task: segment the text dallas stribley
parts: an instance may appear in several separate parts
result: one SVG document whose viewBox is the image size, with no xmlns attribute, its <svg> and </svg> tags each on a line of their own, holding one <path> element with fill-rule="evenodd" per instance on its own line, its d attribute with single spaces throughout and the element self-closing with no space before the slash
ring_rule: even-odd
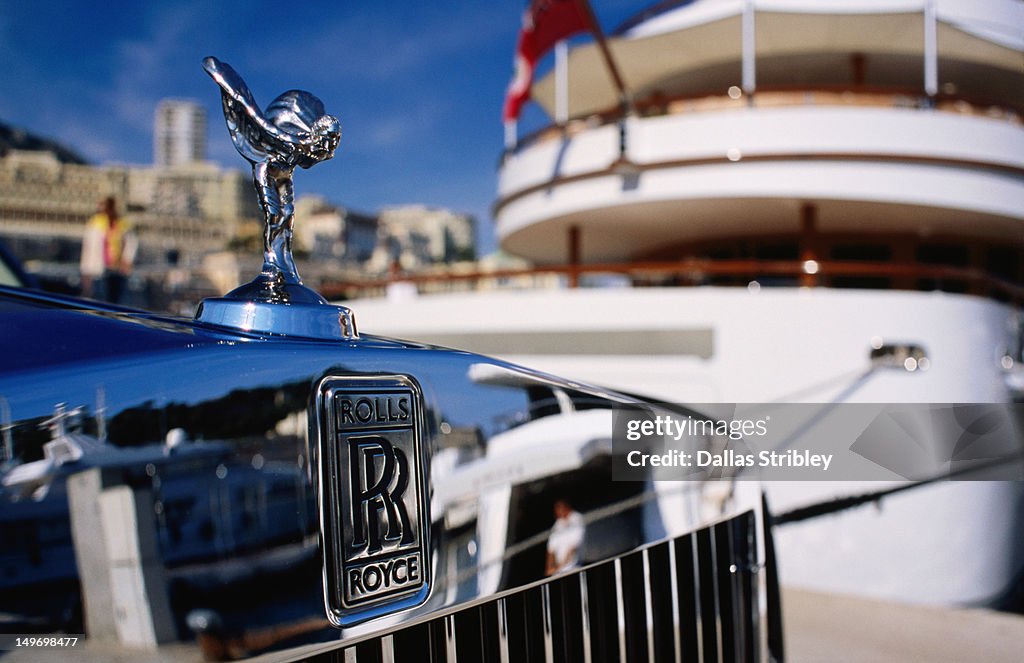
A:
<svg viewBox="0 0 1024 663">
<path fill-rule="evenodd" d="M 819 467 L 826 472 L 833 459 L 833 454 L 816 454 L 806 450 L 762 451 L 756 454 L 750 453 L 741 453 L 731 450 L 716 452 L 702 450 L 691 452 L 672 450 L 659 454 L 648 454 L 634 449 L 627 454 L 626 461 L 631 467 L 731 467 L 735 468 L 748 467 Z"/>
</svg>

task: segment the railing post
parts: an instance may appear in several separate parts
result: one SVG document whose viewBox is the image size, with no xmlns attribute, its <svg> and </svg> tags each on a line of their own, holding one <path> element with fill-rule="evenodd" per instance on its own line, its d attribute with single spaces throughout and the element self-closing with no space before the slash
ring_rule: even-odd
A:
<svg viewBox="0 0 1024 663">
<path fill-rule="evenodd" d="M 924 89 L 929 98 L 934 99 L 938 92 L 938 69 L 937 46 L 937 18 L 934 0 L 926 0 L 924 11 Z"/>
<path fill-rule="evenodd" d="M 578 225 L 571 225 L 568 230 L 569 258 L 569 288 L 577 288 L 579 285 L 580 261 L 580 230 Z"/>
<path fill-rule="evenodd" d="M 805 287 L 813 287 L 818 285 L 818 272 L 820 268 L 817 241 L 817 206 L 810 203 L 804 203 L 801 208 L 800 258 L 802 262 L 802 272 L 800 276 L 800 286 Z"/>
<path fill-rule="evenodd" d="M 908 267 L 911 270 L 904 272 L 897 271 L 892 278 L 891 283 L 891 288 L 899 290 L 915 290 L 917 286 L 916 278 L 914 278 L 912 269 L 916 262 L 915 250 L 916 246 L 912 239 L 901 239 L 892 243 L 892 249 L 891 260 L 895 265 Z"/>
<path fill-rule="evenodd" d="M 968 293 L 979 296 L 986 296 L 989 284 L 989 280 L 986 273 L 985 251 L 982 245 L 978 243 L 971 243 L 968 247 L 968 269 L 975 274 L 980 275 L 980 278 L 973 278 L 968 280 Z"/>
<path fill-rule="evenodd" d="M 750 104 L 756 88 L 756 48 L 755 25 L 755 10 L 753 0 L 746 0 L 743 11 L 741 28 L 742 32 L 741 38 L 742 50 L 742 88 Z"/>
</svg>

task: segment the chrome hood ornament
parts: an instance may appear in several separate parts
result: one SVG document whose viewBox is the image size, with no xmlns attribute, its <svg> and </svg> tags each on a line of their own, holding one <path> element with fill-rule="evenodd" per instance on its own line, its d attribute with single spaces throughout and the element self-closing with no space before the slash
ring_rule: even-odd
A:
<svg viewBox="0 0 1024 663">
<path fill-rule="evenodd" d="M 232 67 L 214 57 L 203 59 L 203 67 L 221 89 L 224 116 L 231 139 L 237 150 L 252 166 L 253 179 L 264 220 L 264 263 L 260 274 L 252 281 L 237 288 L 222 298 L 204 300 L 196 315 L 197 320 L 253 331 L 330 338 L 350 339 L 356 336 L 354 319 L 348 308 L 328 306 L 325 298 L 303 285 L 292 255 L 292 231 L 294 220 L 294 198 L 293 173 L 296 167 L 307 168 L 332 158 L 340 140 L 341 131 L 338 119 L 326 113 L 322 101 L 310 92 L 290 90 L 279 95 L 261 112 L 247 84 Z"/>
</svg>

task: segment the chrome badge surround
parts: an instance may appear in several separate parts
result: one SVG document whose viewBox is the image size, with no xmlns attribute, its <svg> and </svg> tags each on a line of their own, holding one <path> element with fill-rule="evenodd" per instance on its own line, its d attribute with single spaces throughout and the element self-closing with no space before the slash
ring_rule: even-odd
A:
<svg viewBox="0 0 1024 663">
<path fill-rule="evenodd" d="M 426 458 L 423 436 L 423 399 L 418 385 L 408 376 L 376 376 L 372 377 L 326 376 L 316 390 L 314 453 L 323 560 L 325 606 L 328 618 L 334 626 L 345 627 L 422 604 L 430 592 L 429 504 L 426 488 Z"/>
</svg>

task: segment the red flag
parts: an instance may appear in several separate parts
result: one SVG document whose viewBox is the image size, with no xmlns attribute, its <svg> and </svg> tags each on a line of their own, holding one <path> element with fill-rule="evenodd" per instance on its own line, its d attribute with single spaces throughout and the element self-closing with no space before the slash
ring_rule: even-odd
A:
<svg viewBox="0 0 1024 663">
<path fill-rule="evenodd" d="M 581 8 L 580 3 L 587 0 L 532 0 L 523 15 L 523 24 L 519 37 L 515 60 L 515 73 L 508 87 L 503 112 L 503 120 L 507 122 L 518 118 L 522 106 L 529 97 L 537 61 L 559 41 L 577 33 L 591 28 L 588 16 Z"/>
</svg>

